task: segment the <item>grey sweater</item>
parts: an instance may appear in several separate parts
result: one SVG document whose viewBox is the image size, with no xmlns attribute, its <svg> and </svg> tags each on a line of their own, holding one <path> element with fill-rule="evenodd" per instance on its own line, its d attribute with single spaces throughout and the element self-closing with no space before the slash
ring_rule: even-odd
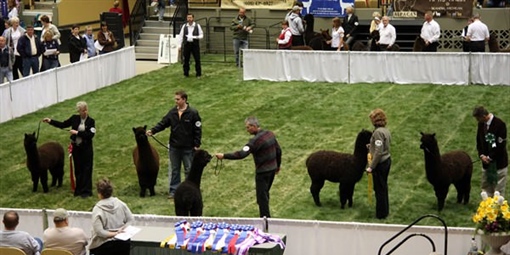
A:
<svg viewBox="0 0 510 255">
<path fill-rule="evenodd" d="M 92 212 L 92 223 L 93 227 L 89 249 L 97 248 L 107 241 L 113 240 L 113 238 L 108 238 L 110 231 L 115 231 L 123 227 L 133 224 L 134 219 L 130 210 L 124 202 L 115 197 L 112 197 L 103 199 L 96 203 Z"/>
<path fill-rule="evenodd" d="M 370 142 L 370 152 L 372 156 L 372 162 L 370 166 L 371 169 L 375 169 L 378 164 L 387 160 L 390 156 L 390 151 L 391 135 L 388 129 L 384 127 L 379 127 L 374 130 Z"/>
</svg>

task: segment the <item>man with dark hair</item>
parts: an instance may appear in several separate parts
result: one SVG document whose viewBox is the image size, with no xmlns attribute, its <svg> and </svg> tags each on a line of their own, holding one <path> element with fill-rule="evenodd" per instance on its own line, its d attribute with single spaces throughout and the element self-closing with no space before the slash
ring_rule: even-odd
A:
<svg viewBox="0 0 510 255">
<path fill-rule="evenodd" d="M 489 196 L 493 196 L 495 191 L 497 191 L 504 196 L 505 192 L 507 171 L 508 171 L 508 156 L 506 147 L 507 133 L 506 124 L 500 118 L 496 117 L 482 106 L 477 106 L 473 111 L 473 117 L 475 117 L 478 122 L 476 141 L 478 155 L 482 162 L 482 191 L 485 191 Z"/>
<path fill-rule="evenodd" d="M 16 212 L 11 210 L 6 212 L 3 217 L 4 230 L 0 232 L 0 247 L 13 247 L 18 248 L 24 251 L 26 255 L 40 255 L 41 246 L 38 241 L 34 239 L 31 235 L 23 231 L 19 231 L 15 230 L 19 223 L 19 216 Z"/>
<path fill-rule="evenodd" d="M 200 52 L 199 40 L 203 38 L 203 32 L 199 23 L 194 22 L 194 15 L 190 13 L 187 16 L 187 22 L 181 27 L 179 35 L 177 37 L 177 43 L 179 50 L 182 49 L 182 54 L 184 58 L 183 69 L 185 77 L 189 77 L 190 63 L 190 57 L 192 53 L 195 64 L 196 77 L 200 79 L 201 75 L 201 71 Z"/>
<path fill-rule="evenodd" d="M 151 136 L 169 127 L 171 131 L 169 142 L 169 161 L 170 161 L 168 173 L 169 179 L 169 198 L 172 199 L 177 188 L 181 181 L 180 171 L 182 163 L 184 166 L 185 176 L 187 177 L 191 169 L 191 164 L 193 156 L 193 152 L 199 148 L 201 144 L 201 136 L 202 132 L 201 125 L 201 119 L 197 110 L 188 105 L 188 94 L 181 90 L 176 92 L 174 98 L 176 106 L 171 109 L 161 120 L 157 125 L 147 131 L 147 136 Z"/>
<path fill-rule="evenodd" d="M 232 20 L 230 29 L 233 31 L 233 42 L 234 52 L 236 56 L 236 63 L 237 67 L 241 67 L 240 60 L 240 49 L 248 49 L 249 45 L 248 36 L 253 30 L 255 24 L 250 18 L 246 16 L 246 9 L 240 7 L 237 17 Z"/>
<path fill-rule="evenodd" d="M 88 243 L 88 239 L 82 229 L 69 227 L 69 223 L 68 221 L 69 215 L 67 211 L 62 208 L 57 208 L 53 214 L 53 221 L 56 227 L 52 228 L 49 228 L 44 231 L 43 237 L 44 247 L 47 248 L 61 249 L 69 251 L 73 253 L 73 255 L 86 255 L 86 246 Z"/>
<path fill-rule="evenodd" d="M 241 150 L 231 153 L 217 153 L 216 156 L 219 159 L 229 159 L 236 160 L 246 158 L 249 154 L 253 154 L 253 156 L 256 168 L 256 174 L 255 178 L 256 184 L 256 191 L 257 203 L 259 206 L 259 213 L 260 217 L 271 217 L 269 207 L 269 192 L 273 182 L 276 173 L 278 173 L 280 169 L 282 152 L 278 142 L 273 132 L 260 128 L 259 120 L 255 117 L 248 117 L 245 121 L 246 130 L 254 136 Z"/>
</svg>

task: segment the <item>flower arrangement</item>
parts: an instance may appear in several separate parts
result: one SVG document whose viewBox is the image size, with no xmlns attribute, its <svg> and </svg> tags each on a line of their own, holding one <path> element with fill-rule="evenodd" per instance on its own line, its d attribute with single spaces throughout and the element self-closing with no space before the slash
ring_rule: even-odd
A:
<svg viewBox="0 0 510 255">
<path fill-rule="evenodd" d="M 481 234 L 504 233 L 510 232 L 510 207 L 507 200 L 496 191 L 493 197 L 488 197 L 486 192 L 481 192 L 482 200 L 480 203 L 476 213 L 472 218 L 473 221 L 476 225 L 476 229 L 477 233 Z"/>
</svg>

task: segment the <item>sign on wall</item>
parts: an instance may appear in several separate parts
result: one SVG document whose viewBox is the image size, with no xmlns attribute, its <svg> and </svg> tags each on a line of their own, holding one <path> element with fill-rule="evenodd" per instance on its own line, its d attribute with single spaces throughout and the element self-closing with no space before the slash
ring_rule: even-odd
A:
<svg viewBox="0 0 510 255">
<path fill-rule="evenodd" d="M 473 6 L 473 0 L 395 0 L 394 2 L 395 8 L 394 17 L 405 18 L 423 17 L 425 12 L 429 11 L 433 12 L 434 17 L 464 18 L 468 18 L 472 16 Z"/>
<path fill-rule="evenodd" d="M 309 0 L 305 1 L 302 1 L 303 5 L 302 15 L 311 14 L 315 17 L 344 17 L 346 14 L 345 9 L 350 6 L 354 6 L 354 0 Z"/>
<path fill-rule="evenodd" d="M 291 9 L 293 4 L 294 0 L 221 0 L 221 7 L 226 9 L 230 8 L 237 9 L 242 7 L 248 9 L 261 9 L 282 10 L 286 10 Z"/>
</svg>

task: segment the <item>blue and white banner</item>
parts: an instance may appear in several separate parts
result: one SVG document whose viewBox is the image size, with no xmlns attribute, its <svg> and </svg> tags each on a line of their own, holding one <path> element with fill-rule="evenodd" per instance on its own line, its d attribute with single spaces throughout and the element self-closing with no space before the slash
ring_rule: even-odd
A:
<svg viewBox="0 0 510 255">
<path fill-rule="evenodd" d="M 346 14 L 345 9 L 349 6 L 354 6 L 354 0 L 309 0 L 305 1 L 302 1 L 303 5 L 302 15 L 311 14 L 315 17 L 344 17 Z"/>
</svg>

